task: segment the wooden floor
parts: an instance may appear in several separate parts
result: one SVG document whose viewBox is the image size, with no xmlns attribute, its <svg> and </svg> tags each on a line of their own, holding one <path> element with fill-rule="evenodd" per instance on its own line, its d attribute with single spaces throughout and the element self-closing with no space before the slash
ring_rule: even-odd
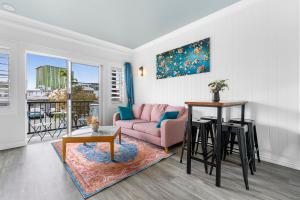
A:
<svg viewBox="0 0 300 200">
<path fill-rule="evenodd" d="M 153 166 L 142 172 L 119 183 L 90 198 L 90 199 L 117 200 L 145 199 L 149 200 L 153 199 L 166 200 L 174 199 L 187 200 L 199 199 L 204 200 L 241 200 L 254 199 L 269 200 L 273 199 L 282 200 L 289 199 L 300 200 L 300 171 L 298 171 L 267 163 L 260 163 L 257 167 L 257 172 L 255 176 L 250 176 L 250 191 L 246 190 L 243 182 L 241 168 L 233 163 L 227 162 L 222 167 L 222 188 L 216 188 L 214 182 L 216 176 L 210 176 L 204 173 L 203 165 L 195 161 L 192 164 L 192 175 L 187 175 L 185 171 L 185 164 L 179 164 L 179 150 L 178 148 L 173 151 L 177 151 L 176 155 Z M 0 151 L 0 199 L 3 200 L 69 200 L 83 199 L 79 192 L 68 175 L 49 142 L 29 145 L 25 147 L 2 151 Z"/>
</svg>

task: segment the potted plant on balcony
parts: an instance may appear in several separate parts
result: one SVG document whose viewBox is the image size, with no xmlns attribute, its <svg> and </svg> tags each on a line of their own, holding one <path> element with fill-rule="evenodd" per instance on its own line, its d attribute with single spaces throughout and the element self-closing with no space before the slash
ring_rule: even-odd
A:
<svg viewBox="0 0 300 200">
<path fill-rule="evenodd" d="M 226 84 L 227 79 L 223 79 L 225 80 L 217 80 L 210 83 L 208 85 L 213 96 L 212 97 L 212 101 L 215 102 L 219 102 L 220 100 L 220 91 L 224 91 L 226 87 L 228 90 L 229 88 L 227 82 Z"/>
</svg>

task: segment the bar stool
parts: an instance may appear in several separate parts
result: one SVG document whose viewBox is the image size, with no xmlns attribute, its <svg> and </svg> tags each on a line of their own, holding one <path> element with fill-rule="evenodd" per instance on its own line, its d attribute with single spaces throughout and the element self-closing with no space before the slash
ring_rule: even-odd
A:
<svg viewBox="0 0 300 200">
<path fill-rule="evenodd" d="M 182 163 L 182 161 L 184 150 L 187 150 L 187 146 L 186 148 L 188 137 L 187 139 L 188 135 L 187 136 L 188 132 L 188 121 L 186 121 L 185 126 L 185 130 L 183 140 L 181 152 L 180 163 Z M 194 140 L 193 138 L 195 137 L 194 135 L 195 131 L 195 127 L 192 127 L 192 156 L 193 154 L 194 144 Z"/>
<path fill-rule="evenodd" d="M 256 124 L 255 120 L 247 119 L 245 119 L 244 122 L 248 127 L 249 130 L 251 128 L 253 133 L 253 137 L 256 153 L 258 161 L 259 162 L 260 162 L 260 158 L 258 142 L 257 135 Z M 238 123 L 238 124 L 242 123 L 242 120 L 239 118 L 233 118 L 232 120 L 231 118 L 229 122 Z M 232 153 L 233 146 L 234 144 L 234 139 L 236 138 L 232 138 L 233 143 L 232 141 L 231 143 L 230 152 Z"/>
<path fill-rule="evenodd" d="M 245 124 L 243 124 L 247 126 L 247 130 L 248 130 L 245 134 L 246 136 L 247 154 L 249 166 L 252 176 L 256 170 L 255 159 L 255 151 L 253 137 L 253 132 L 251 128 L 249 129 L 249 126 Z M 234 132 L 230 132 L 232 133 L 226 135 L 224 140 L 223 159 L 224 160 L 226 160 L 226 156 L 228 153 L 228 145 L 230 142 L 230 152 L 232 155 L 233 148 L 233 144 L 237 144 L 239 143 L 235 141 L 236 135 L 236 133 Z M 239 123 L 238 123 L 238 124 L 242 125 Z M 231 123 L 230 121 L 229 123 Z M 234 124 L 236 124 L 235 122 Z"/>
<path fill-rule="evenodd" d="M 257 142 L 256 130 L 255 121 L 253 120 L 244 120 L 244 125 L 247 125 L 248 129 L 248 131 L 246 134 L 247 149 L 248 149 L 247 153 L 249 161 L 249 166 L 251 170 L 251 174 L 253 175 L 254 173 L 252 172 L 256 172 L 256 168 L 255 153 L 258 155 L 258 162 L 260 162 L 259 153 L 259 152 L 257 154 L 257 152 L 258 146 Z M 230 136 L 230 154 L 232 154 L 233 150 L 234 144 L 236 144 L 236 137 L 234 133 L 233 132 Z M 237 118 L 235 119 L 233 119 L 229 120 L 229 124 L 230 123 L 242 124 L 241 119 Z M 256 141 L 255 143 L 255 139 L 256 137 Z M 254 127 L 255 125 L 255 129 Z"/>
<path fill-rule="evenodd" d="M 246 134 L 247 130 L 248 132 L 248 128 L 247 126 L 242 124 L 226 123 L 222 123 L 222 145 L 223 151 L 221 152 L 225 155 L 227 147 L 227 141 L 231 133 L 235 133 L 238 139 L 238 141 L 240 156 L 241 163 L 243 174 L 244 181 L 246 189 L 249 190 L 248 177 L 248 160 L 247 153 Z M 212 165 L 210 170 L 210 174 L 212 174 L 213 169 L 213 165 Z M 213 162 L 215 161 L 215 157 L 216 155 L 214 152 L 213 158 Z"/>
<path fill-rule="evenodd" d="M 193 126 L 196 127 L 198 127 L 198 131 L 199 129 L 196 139 L 196 147 L 195 154 L 200 154 L 202 155 L 204 160 L 205 172 L 208 173 L 207 160 L 211 157 L 212 157 L 213 152 L 213 148 L 212 149 L 211 151 L 208 151 L 208 139 L 211 138 L 212 148 L 213 146 L 214 148 L 214 135 L 213 131 L 212 122 L 209 120 L 205 120 L 201 119 L 194 122 L 193 121 Z M 200 143 L 203 151 L 200 153 L 198 153 L 198 149 Z"/>
<path fill-rule="evenodd" d="M 202 117 L 201 118 L 201 119 L 206 120 L 210 120 L 212 123 L 213 128 L 214 132 L 214 136 L 215 135 L 217 127 L 217 117 L 213 116 L 204 116 Z M 224 118 L 222 118 L 222 122 L 224 122 Z"/>
<path fill-rule="evenodd" d="M 213 149 L 210 151 L 207 150 L 208 145 L 208 141 L 209 135 L 211 139 L 214 147 L 214 139 L 212 127 L 212 124 L 210 120 L 206 120 L 198 119 L 200 120 L 193 121 L 192 124 L 192 151 L 192 155 L 196 154 L 200 154 L 203 156 L 205 171 L 207 174 L 208 172 L 207 160 L 213 155 Z M 183 153 L 186 148 L 187 140 L 187 131 L 185 131 L 183 143 L 181 152 L 180 163 L 182 163 Z M 202 150 L 201 154 L 198 152 L 199 144 L 201 144 Z"/>
</svg>

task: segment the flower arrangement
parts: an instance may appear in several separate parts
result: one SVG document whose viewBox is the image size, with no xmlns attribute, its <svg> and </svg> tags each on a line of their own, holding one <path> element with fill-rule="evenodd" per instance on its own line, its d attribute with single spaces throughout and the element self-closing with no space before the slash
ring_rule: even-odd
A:
<svg viewBox="0 0 300 200">
<path fill-rule="evenodd" d="M 87 121 L 87 124 L 91 126 L 92 130 L 95 132 L 97 132 L 99 127 L 100 123 L 96 117 L 92 116 L 93 117 L 88 117 L 86 121 Z"/>
<path fill-rule="evenodd" d="M 210 83 L 207 85 L 209 86 L 212 93 L 221 92 L 219 91 L 224 91 L 226 87 L 228 89 L 229 89 L 228 84 L 225 82 L 229 79 L 225 79 L 223 80 L 217 80 Z"/>
<path fill-rule="evenodd" d="M 226 81 L 229 79 L 225 79 L 223 80 L 217 80 L 210 83 L 208 85 L 210 89 L 211 93 L 213 93 L 213 101 L 217 102 L 220 101 L 220 97 L 219 93 L 220 91 L 224 91 L 226 88 L 229 89 L 228 83 Z"/>
</svg>

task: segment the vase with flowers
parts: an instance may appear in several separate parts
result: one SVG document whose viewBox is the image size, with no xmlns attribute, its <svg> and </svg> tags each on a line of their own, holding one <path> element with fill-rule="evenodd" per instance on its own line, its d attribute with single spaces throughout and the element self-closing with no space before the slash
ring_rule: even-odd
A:
<svg viewBox="0 0 300 200">
<path fill-rule="evenodd" d="M 99 126 L 100 124 L 97 118 L 92 116 L 93 117 L 88 117 L 87 120 L 86 119 L 88 125 L 90 125 L 91 129 L 92 127 L 93 132 L 98 132 Z"/>
<path fill-rule="evenodd" d="M 220 91 L 224 91 L 226 87 L 228 90 L 229 88 L 227 82 L 225 82 L 229 79 L 226 79 L 222 80 L 217 80 L 210 83 L 208 85 L 212 94 L 213 94 L 212 99 L 213 102 L 219 102 L 220 100 Z"/>
</svg>

